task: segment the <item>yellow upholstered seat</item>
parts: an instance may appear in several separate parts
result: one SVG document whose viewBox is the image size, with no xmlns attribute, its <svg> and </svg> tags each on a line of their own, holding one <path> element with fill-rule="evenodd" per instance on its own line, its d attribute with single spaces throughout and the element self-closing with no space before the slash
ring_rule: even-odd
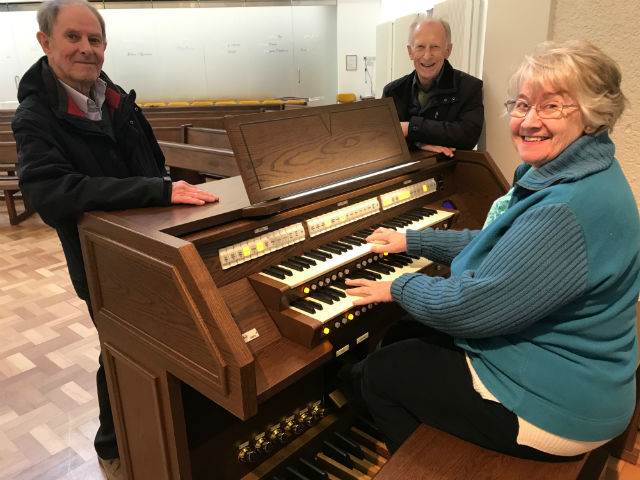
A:
<svg viewBox="0 0 640 480">
<path fill-rule="evenodd" d="M 287 104 L 292 104 L 305 105 L 307 104 L 307 100 L 303 99 L 289 99 L 284 102 Z"/>
<path fill-rule="evenodd" d="M 238 103 L 234 100 L 230 100 L 228 101 L 217 101 L 216 100 L 215 105 L 235 105 Z"/>
<path fill-rule="evenodd" d="M 208 101 L 195 101 L 190 104 L 193 106 L 211 106 L 213 105 L 213 101 Z"/>
<path fill-rule="evenodd" d="M 355 102 L 356 100 L 356 95 L 352 93 L 341 93 L 337 94 L 336 99 L 338 103 L 348 103 Z"/>
<path fill-rule="evenodd" d="M 260 103 L 260 101 L 256 100 L 242 100 L 238 102 L 238 103 L 242 105 L 259 105 Z"/>
<path fill-rule="evenodd" d="M 284 102 L 281 100 L 275 99 L 271 99 L 269 100 L 263 100 L 263 104 L 281 104 Z"/>
<path fill-rule="evenodd" d="M 168 105 L 169 107 L 188 106 L 189 106 L 189 102 L 180 101 L 177 101 L 173 102 L 169 102 Z"/>
<path fill-rule="evenodd" d="M 144 107 L 163 107 L 167 105 L 163 102 L 146 102 L 145 104 L 144 102 Z"/>
</svg>

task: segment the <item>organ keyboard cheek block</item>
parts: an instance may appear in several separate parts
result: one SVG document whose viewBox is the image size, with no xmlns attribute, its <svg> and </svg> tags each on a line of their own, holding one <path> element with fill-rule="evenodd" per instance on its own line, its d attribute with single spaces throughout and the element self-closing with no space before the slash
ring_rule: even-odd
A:
<svg viewBox="0 0 640 480">
<path fill-rule="evenodd" d="M 386 329 L 404 313 L 395 303 L 354 307 L 345 292 L 347 277 L 389 281 L 409 271 L 445 276 L 448 269 L 427 259 L 401 254 L 374 254 L 364 239 L 379 225 L 400 231 L 429 228 L 480 228 L 493 200 L 507 191 L 508 185 L 486 153 L 457 151 L 452 159 L 426 152 L 408 152 L 391 99 L 226 117 L 224 121 L 238 175 L 201 185 L 220 196 L 220 202 L 195 208 L 188 205 L 85 214 L 80 223 L 81 242 L 111 395 L 123 468 L 132 479 L 183 479 L 370 478 L 384 471 L 385 450 L 371 425 L 351 424 L 350 409 L 336 389 L 335 373 L 345 351 L 360 357 L 373 348 Z M 194 391 L 208 399 L 197 410 L 189 393 Z M 456 205 L 456 211 L 442 205 Z"/>
</svg>

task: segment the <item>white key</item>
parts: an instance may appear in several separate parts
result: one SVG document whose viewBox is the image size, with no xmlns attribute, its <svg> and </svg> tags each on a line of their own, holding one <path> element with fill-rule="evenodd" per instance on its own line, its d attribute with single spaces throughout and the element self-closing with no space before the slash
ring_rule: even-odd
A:
<svg viewBox="0 0 640 480">
<path fill-rule="evenodd" d="M 286 276 L 283 280 L 263 272 L 259 273 L 270 278 L 275 279 L 291 288 L 295 288 L 316 278 L 321 279 L 322 276 L 329 272 L 370 253 L 371 244 L 364 244 L 359 246 L 355 246 L 350 250 L 341 254 L 332 253 L 332 258 L 324 261 L 313 259 L 317 264 L 300 272 L 279 264 L 279 267 L 284 268 L 292 272 L 292 276 Z M 396 229 L 403 234 L 408 230 L 422 230 L 453 216 L 452 212 L 438 210 L 437 213 L 414 222 L 406 227 Z"/>
<path fill-rule="evenodd" d="M 323 309 L 311 314 L 295 307 L 290 307 L 282 311 L 286 316 L 287 310 L 292 310 L 301 313 L 318 321 L 324 323 L 343 314 L 354 307 L 352 303 L 357 297 L 347 295 L 347 298 L 341 298 L 332 304 L 328 304 L 314 298 L 308 297 L 308 299 L 313 301 L 322 305 Z M 425 258 L 418 259 L 412 259 L 412 263 L 403 267 L 395 267 L 395 271 L 388 274 L 381 274 L 383 277 L 376 281 L 391 281 L 406 273 L 415 273 L 429 266 L 433 262 Z M 340 290 L 337 286 L 331 287 Z M 356 270 L 352 275 L 358 274 Z"/>
</svg>

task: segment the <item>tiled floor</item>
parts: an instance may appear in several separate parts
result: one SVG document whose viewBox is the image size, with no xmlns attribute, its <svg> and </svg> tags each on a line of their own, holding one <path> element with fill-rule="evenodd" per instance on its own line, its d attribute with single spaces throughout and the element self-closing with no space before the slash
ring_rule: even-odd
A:
<svg viewBox="0 0 640 480">
<path fill-rule="evenodd" d="M 94 375 L 97 368 L 98 338 L 83 302 L 76 297 L 67 274 L 65 261 L 55 233 L 35 215 L 16 226 L 10 226 L 3 202 L 0 208 L 0 480 L 102 480 L 92 443 L 97 424 L 97 404 Z M 611 460 L 602 480 L 640 480 L 640 466 Z"/>
</svg>

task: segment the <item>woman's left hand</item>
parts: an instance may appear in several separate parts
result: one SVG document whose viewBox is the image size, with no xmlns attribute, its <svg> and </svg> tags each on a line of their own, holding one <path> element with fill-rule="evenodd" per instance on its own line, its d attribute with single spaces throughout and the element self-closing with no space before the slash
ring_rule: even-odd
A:
<svg viewBox="0 0 640 480">
<path fill-rule="evenodd" d="M 353 306 L 366 305 L 378 302 L 389 302 L 393 301 L 390 290 L 392 281 L 373 281 L 365 279 L 346 279 L 345 282 L 348 286 L 352 286 L 355 288 L 350 288 L 346 290 L 346 293 L 353 296 L 360 297 L 353 300 Z"/>
</svg>

